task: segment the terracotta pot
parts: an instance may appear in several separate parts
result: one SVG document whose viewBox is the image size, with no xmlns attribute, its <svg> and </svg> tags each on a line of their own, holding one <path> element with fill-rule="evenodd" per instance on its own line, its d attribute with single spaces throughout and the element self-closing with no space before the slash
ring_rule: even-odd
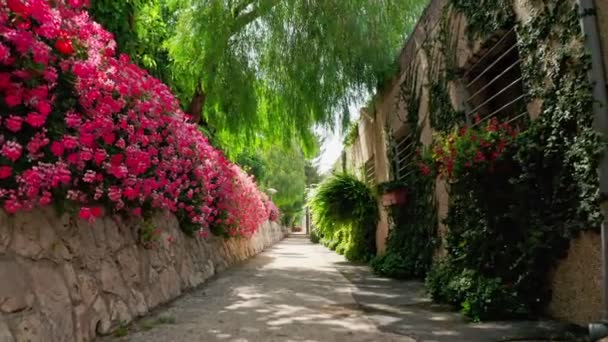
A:
<svg viewBox="0 0 608 342">
<path fill-rule="evenodd" d="M 407 200 L 407 192 L 405 188 L 397 188 L 389 190 L 382 195 L 382 203 L 384 206 L 399 205 L 405 204 Z"/>
</svg>

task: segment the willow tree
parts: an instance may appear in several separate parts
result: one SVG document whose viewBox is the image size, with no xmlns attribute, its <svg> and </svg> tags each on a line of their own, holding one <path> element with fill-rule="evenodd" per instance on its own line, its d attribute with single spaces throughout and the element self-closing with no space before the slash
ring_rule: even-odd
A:
<svg viewBox="0 0 608 342">
<path fill-rule="evenodd" d="M 175 15 L 175 28 L 166 45 L 172 62 L 172 84 L 182 98 L 189 113 L 204 126 L 213 128 L 221 135 L 238 137 L 238 141 L 281 140 L 291 143 L 295 138 L 305 143 L 311 142 L 311 128 L 316 124 L 331 124 L 337 121 L 336 113 L 340 113 L 363 91 L 372 91 L 391 71 L 391 67 L 399 49 L 427 0 L 170 0 L 169 7 Z"/>
</svg>

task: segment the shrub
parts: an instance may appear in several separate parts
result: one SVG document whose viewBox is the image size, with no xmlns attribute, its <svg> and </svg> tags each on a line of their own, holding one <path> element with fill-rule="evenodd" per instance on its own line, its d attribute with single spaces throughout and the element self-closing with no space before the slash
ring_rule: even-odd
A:
<svg viewBox="0 0 608 342">
<path fill-rule="evenodd" d="M 222 152 L 214 148 L 180 109 L 177 101 L 166 86 L 132 63 L 126 55 L 116 56 L 113 36 L 92 20 L 81 6 L 84 1 L 13 0 L 0 8 L 0 26 L 3 33 L 0 38 L 0 108 L 3 114 L 0 124 L 0 205 L 10 214 L 54 203 L 60 206 L 75 207 L 82 219 L 92 220 L 102 215 L 103 210 L 128 215 L 145 215 L 156 209 L 165 209 L 177 214 L 184 232 L 203 232 L 210 224 L 222 226 L 229 235 L 250 236 L 267 217 L 261 195 L 251 178 L 226 159 Z"/>
<path fill-rule="evenodd" d="M 372 191 L 366 184 L 360 181 L 353 176 L 345 174 L 335 174 L 323 181 L 313 193 L 309 204 L 311 209 L 313 222 L 323 237 L 322 241 L 330 248 L 346 256 L 348 260 L 359 261 L 369 261 L 375 254 L 375 234 L 378 217 L 377 203 Z"/>
<path fill-rule="evenodd" d="M 447 263 L 437 263 L 431 270 L 426 279 L 427 290 L 435 301 L 447 303 L 461 307 L 461 312 L 475 321 L 520 316 L 526 313 L 527 309 L 514 289 L 505 286 L 500 278 L 492 278 L 484 276 L 476 271 L 468 269 L 459 270 L 452 267 Z"/>
<path fill-rule="evenodd" d="M 319 243 L 321 238 L 317 232 L 317 231 L 318 230 L 314 229 L 310 232 L 309 237 L 310 241 L 314 244 L 318 244 Z"/>
<path fill-rule="evenodd" d="M 393 278 L 400 279 L 404 279 L 411 278 L 411 271 L 408 266 L 408 260 L 406 260 L 399 254 L 390 252 L 380 256 L 377 256 L 372 260 L 370 265 L 375 272 L 381 275 L 387 276 Z"/>
<path fill-rule="evenodd" d="M 436 139 L 430 167 L 450 182 L 449 210 L 444 224 L 450 228 L 447 233 L 445 266 L 436 266 L 428 277 L 429 290 L 436 300 L 453 304 L 461 308 L 464 313 L 476 320 L 532 315 L 542 313 L 551 296 L 548 280 L 549 272 L 567 249 L 569 239 L 580 230 L 594 226 L 593 215 L 578 217 L 581 208 L 592 214 L 594 206 L 594 197 L 584 198 L 577 186 L 592 187 L 596 179 L 588 183 L 578 183 L 570 165 L 565 164 L 560 150 L 548 157 L 543 119 L 533 122 L 527 130 L 518 134 L 507 124 L 492 119 L 484 126 L 470 127 Z M 598 157 L 588 153 L 589 161 Z"/>
</svg>

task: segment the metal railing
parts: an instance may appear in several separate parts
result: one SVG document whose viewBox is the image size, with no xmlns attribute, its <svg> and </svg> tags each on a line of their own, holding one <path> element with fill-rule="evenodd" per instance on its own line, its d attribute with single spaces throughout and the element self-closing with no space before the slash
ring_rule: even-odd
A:
<svg viewBox="0 0 608 342">
<path fill-rule="evenodd" d="M 397 180 L 401 180 L 405 178 L 408 174 L 410 168 L 408 168 L 413 158 L 415 151 L 414 147 L 414 142 L 411 135 L 407 135 L 397 141 L 394 152 L 395 172 L 395 177 Z"/>
<path fill-rule="evenodd" d="M 501 119 L 510 123 L 518 121 L 526 117 L 527 111 L 525 109 L 526 101 L 521 70 L 521 62 L 519 55 L 517 43 L 516 28 L 514 27 L 509 30 L 477 60 L 475 64 L 471 66 L 465 74 L 466 88 L 471 95 L 467 98 L 466 103 L 470 108 L 465 112 L 467 121 L 476 126 L 494 117 L 500 116 Z M 473 117 L 479 115 L 479 120 L 475 121 Z"/>
<path fill-rule="evenodd" d="M 375 165 L 374 156 L 372 156 L 364 165 L 364 178 L 366 183 L 371 184 L 375 184 L 376 178 Z"/>
</svg>

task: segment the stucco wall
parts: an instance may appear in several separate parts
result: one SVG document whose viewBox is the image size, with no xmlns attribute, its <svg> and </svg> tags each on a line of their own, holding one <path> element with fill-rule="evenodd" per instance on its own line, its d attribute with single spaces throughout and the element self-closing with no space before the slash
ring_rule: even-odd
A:
<svg viewBox="0 0 608 342">
<path fill-rule="evenodd" d="M 89 341 L 97 335 L 108 333 L 116 327 L 148 312 L 159 305 L 175 298 L 185 291 L 200 284 L 229 265 L 252 256 L 283 238 L 282 228 L 274 223 L 266 223 L 251 239 L 191 238 L 181 233 L 175 216 L 159 214 L 150 221 L 165 230 L 159 238 L 160 247 L 145 249 L 138 241 L 134 226 L 118 218 L 106 217 L 92 224 L 71 218 L 68 214 L 58 217 L 52 209 L 40 209 L 33 212 L 10 217 L 0 210 L 0 342 L 20 341 L 49 342 Z"/>
<path fill-rule="evenodd" d="M 606 78 L 608 79 L 608 23 L 608 1 L 604 0 L 596 0 L 595 3 L 596 7 L 598 30 L 600 33 L 601 44 L 603 56 L 605 73 L 606 73 Z"/>
<path fill-rule="evenodd" d="M 585 232 L 571 242 L 567 257 L 560 261 L 551 276 L 552 300 L 548 308 L 548 313 L 553 317 L 573 322 L 582 325 L 599 321 L 601 317 L 602 303 L 601 280 L 601 242 L 600 235 L 594 232 Z"/>
</svg>

